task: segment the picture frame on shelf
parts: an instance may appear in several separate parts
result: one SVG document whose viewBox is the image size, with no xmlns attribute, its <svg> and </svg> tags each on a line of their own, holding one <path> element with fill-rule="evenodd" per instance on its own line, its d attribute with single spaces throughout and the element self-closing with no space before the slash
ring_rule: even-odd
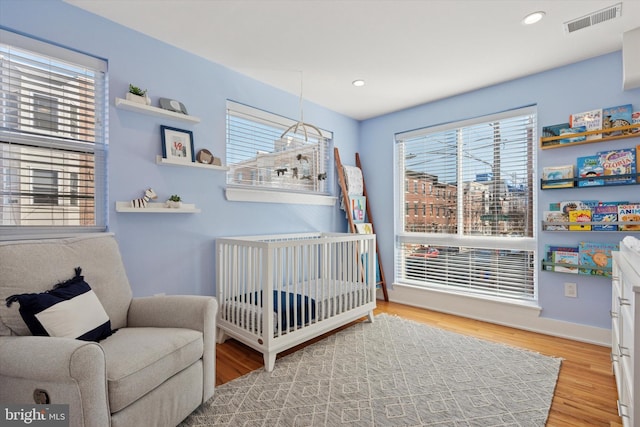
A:
<svg viewBox="0 0 640 427">
<path fill-rule="evenodd" d="M 167 126 L 161 124 L 162 150 L 162 156 L 167 159 L 177 162 L 184 163 L 191 163 L 195 162 L 194 146 L 193 133 L 190 131 Z"/>
</svg>

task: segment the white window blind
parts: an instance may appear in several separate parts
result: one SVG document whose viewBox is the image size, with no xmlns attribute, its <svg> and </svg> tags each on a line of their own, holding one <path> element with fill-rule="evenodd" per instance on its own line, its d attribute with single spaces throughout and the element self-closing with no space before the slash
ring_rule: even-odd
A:
<svg viewBox="0 0 640 427">
<path fill-rule="evenodd" d="M 0 227 L 2 238 L 19 235 L 50 234 L 104 231 L 106 227 L 106 142 L 105 137 L 106 61 L 6 31 L 0 30 Z"/>
<path fill-rule="evenodd" d="M 396 280 L 413 285 L 433 287 L 486 295 L 526 300 L 536 300 L 535 278 L 534 193 L 534 167 L 536 120 L 535 108 L 528 107 L 476 119 L 403 133 L 396 135 L 398 213 L 396 259 Z M 417 208 L 428 204 L 428 209 Z"/>
<path fill-rule="evenodd" d="M 328 182 L 330 143 L 332 136 L 330 132 L 318 129 L 320 134 L 313 128 L 300 125 L 297 132 L 286 132 L 290 127 L 296 125 L 296 121 L 231 101 L 227 101 L 227 129 L 226 162 L 230 169 L 227 175 L 227 184 L 265 190 L 273 190 L 327 195 L 330 187 Z"/>
</svg>

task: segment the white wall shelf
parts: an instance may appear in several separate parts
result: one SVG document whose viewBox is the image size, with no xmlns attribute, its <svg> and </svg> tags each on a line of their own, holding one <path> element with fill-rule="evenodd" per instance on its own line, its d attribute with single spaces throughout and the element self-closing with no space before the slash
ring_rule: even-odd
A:
<svg viewBox="0 0 640 427">
<path fill-rule="evenodd" d="M 296 204 L 309 205 L 334 206 L 337 200 L 335 196 L 322 195 L 318 194 L 300 193 L 293 193 L 251 188 L 243 188 L 227 186 L 225 190 L 226 199 L 229 201 L 246 202 L 271 203 Z"/>
<path fill-rule="evenodd" d="M 180 162 L 165 158 L 157 154 L 156 159 L 156 163 L 160 165 L 178 166 L 187 167 L 192 167 L 208 169 L 213 170 L 226 171 L 230 170 L 228 166 L 222 166 L 206 164 L 195 162 Z"/>
<path fill-rule="evenodd" d="M 194 123 L 199 123 L 201 118 L 171 111 L 156 107 L 134 102 L 121 98 L 115 98 L 115 104 L 117 108 L 129 111 L 133 111 L 154 116 L 168 118 L 185 122 Z"/>
<path fill-rule="evenodd" d="M 116 201 L 116 212 L 131 213 L 166 213 L 170 214 L 187 213 L 199 213 L 202 211 L 193 204 L 187 204 L 183 203 L 181 208 L 166 208 L 164 203 L 148 203 L 147 208 L 135 208 L 131 207 L 131 201 Z"/>
</svg>

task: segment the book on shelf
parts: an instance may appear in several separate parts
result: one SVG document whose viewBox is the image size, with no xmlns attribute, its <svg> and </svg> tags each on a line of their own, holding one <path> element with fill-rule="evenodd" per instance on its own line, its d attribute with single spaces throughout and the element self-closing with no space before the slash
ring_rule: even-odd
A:
<svg viewBox="0 0 640 427">
<path fill-rule="evenodd" d="M 632 113 L 632 117 L 631 124 L 638 125 L 640 125 L 640 111 L 638 111 Z M 631 133 L 640 133 L 640 127 L 636 127 L 636 128 L 631 129 Z"/>
<path fill-rule="evenodd" d="M 603 129 L 627 126 L 632 123 L 632 117 L 633 109 L 632 104 L 626 104 L 613 107 L 604 108 L 602 113 L 603 117 Z M 603 136 L 616 136 L 630 133 L 630 130 L 606 132 L 603 132 Z"/>
<path fill-rule="evenodd" d="M 618 209 L 617 205 L 600 205 L 593 208 L 592 219 L 593 222 L 598 222 L 603 224 L 592 224 L 592 231 L 617 231 L 618 229 L 617 224 L 606 224 L 609 223 L 613 223 L 617 222 L 618 214 Z"/>
<path fill-rule="evenodd" d="M 569 123 L 560 123 L 562 124 L 557 124 L 545 126 L 543 126 L 542 131 L 542 137 L 554 137 L 559 136 L 562 134 L 560 133 L 562 129 L 566 129 L 570 127 Z"/>
<path fill-rule="evenodd" d="M 588 130 L 585 126 L 574 126 L 566 128 L 560 130 L 560 135 L 566 136 L 569 138 L 563 138 L 558 141 L 562 144 L 567 143 L 585 141 L 588 137 L 584 135 L 574 136 L 572 137 L 571 135 L 579 134 Z"/>
<path fill-rule="evenodd" d="M 640 204 L 636 203 L 637 204 L 626 204 L 617 206 L 618 212 L 618 221 L 623 222 L 633 222 L 638 224 L 619 224 L 619 230 L 624 231 L 640 231 Z"/>
<path fill-rule="evenodd" d="M 604 174 L 604 170 L 600 162 L 600 157 L 596 155 L 577 157 L 577 164 L 578 178 L 582 179 L 577 181 L 578 187 L 596 186 L 600 186 L 604 185 L 604 181 L 601 179 L 596 179 Z"/>
<path fill-rule="evenodd" d="M 565 188 L 574 187 L 574 165 L 562 165 L 560 166 L 553 166 L 543 167 L 542 174 L 543 183 L 541 188 Z M 547 182 L 556 180 L 565 180 L 567 181 L 553 182 Z"/>
<path fill-rule="evenodd" d="M 601 151 L 597 153 L 600 159 L 600 163 L 603 169 L 603 177 L 613 177 L 617 175 L 621 175 L 636 174 L 636 148 L 626 148 L 624 149 L 617 149 L 605 151 Z M 630 176 L 632 177 L 614 178 L 608 178 L 604 179 L 604 185 L 632 184 L 636 182 L 636 176 Z"/>
<path fill-rule="evenodd" d="M 578 272 L 579 260 L 579 252 L 571 252 L 558 250 L 552 252 L 553 271 L 556 272 L 572 273 L 577 274 Z"/>
<path fill-rule="evenodd" d="M 360 234 L 373 234 L 373 228 L 371 223 L 364 222 L 362 223 L 355 223 L 356 232 Z"/>
<path fill-rule="evenodd" d="M 586 131 L 601 130 L 602 128 L 603 117 L 602 116 L 602 109 L 596 109 L 588 111 L 572 114 L 569 122 L 571 127 L 585 126 Z M 602 139 L 602 134 L 597 133 L 590 135 L 586 136 L 586 140 Z"/>
<path fill-rule="evenodd" d="M 579 210 L 590 210 L 595 206 L 599 205 L 599 201 L 595 200 L 569 200 L 565 201 L 560 201 L 560 210 L 568 215 L 570 211 Z"/>
<path fill-rule="evenodd" d="M 561 211 L 545 211 L 543 212 L 545 223 L 546 221 L 545 230 L 548 231 L 564 231 L 568 230 L 568 224 L 566 224 L 569 220 L 569 216 Z M 557 222 L 559 224 L 553 224 Z"/>
<path fill-rule="evenodd" d="M 545 245 L 545 261 L 552 263 L 554 262 L 555 252 L 573 252 L 578 254 L 579 250 L 577 246 L 574 247 L 572 246 Z M 554 265 L 544 265 L 543 269 L 547 271 L 555 271 Z"/>
<path fill-rule="evenodd" d="M 586 275 L 594 275 L 611 277 L 612 259 L 612 251 L 616 251 L 619 249 L 619 245 L 615 243 L 591 242 L 579 242 L 579 263 L 581 267 L 587 267 L 585 268 L 580 268 L 578 273 Z"/>
<path fill-rule="evenodd" d="M 350 208 L 350 214 L 354 223 L 361 223 L 365 222 L 366 210 L 366 196 L 349 196 Z"/>
<path fill-rule="evenodd" d="M 569 218 L 569 222 L 573 223 L 580 222 L 590 222 L 591 220 L 592 211 L 589 209 L 581 209 L 579 210 L 571 210 L 568 214 Z M 591 231 L 591 224 L 572 224 L 568 226 L 570 231 Z"/>
</svg>

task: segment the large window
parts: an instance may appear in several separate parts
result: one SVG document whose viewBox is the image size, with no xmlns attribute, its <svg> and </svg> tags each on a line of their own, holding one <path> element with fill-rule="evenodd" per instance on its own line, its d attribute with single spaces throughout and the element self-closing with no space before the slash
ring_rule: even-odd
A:
<svg viewBox="0 0 640 427">
<path fill-rule="evenodd" d="M 230 101 L 227 101 L 227 131 L 226 162 L 230 169 L 227 176 L 227 184 L 264 190 L 309 193 L 327 195 L 330 187 L 327 178 L 329 167 L 329 145 L 332 133 L 290 119 Z"/>
<path fill-rule="evenodd" d="M 2 238 L 30 234 L 45 234 L 65 232 L 102 231 L 106 228 L 106 143 L 105 139 L 106 61 L 6 31 L 0 29 L 0 136 L 0 230 Z"/>
<path fill-rule="evenodd" d="M 467 121 L 403 133 L 396 135 L 398 221 L 396 228 L 396 280 L 401 283 L 499 297 L 524 300 L 536 300 L 535 280 L 534 191 L 534 168 L 536 113 L 533 106 Z M 429 205 L 430 209 L 415 209 L 416 204 Z M 422 186 L 429 190 L 424 192 L 409 191 Z"/>
</svg>

